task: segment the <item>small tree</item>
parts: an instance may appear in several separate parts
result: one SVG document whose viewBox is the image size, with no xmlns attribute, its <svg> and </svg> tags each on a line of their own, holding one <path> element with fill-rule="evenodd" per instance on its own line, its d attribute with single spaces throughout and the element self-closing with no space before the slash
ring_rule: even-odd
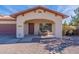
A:
<svg viewBox="0 0 79 59">
<path fill-rule="evenodd" d="M 68 25 L 66 21 L 65 20 L 63 24 L 64 26 Z"/>
<path fill-rule="evenodd" d="M 63 26 L 63 35 L 66 35 L 66 33 L 68 25 L 66 21 L 64 21 Z"/>
</svg>

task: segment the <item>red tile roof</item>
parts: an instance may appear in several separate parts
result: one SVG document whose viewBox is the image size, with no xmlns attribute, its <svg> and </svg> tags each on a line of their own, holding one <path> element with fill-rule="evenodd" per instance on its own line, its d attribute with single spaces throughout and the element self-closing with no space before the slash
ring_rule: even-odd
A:
<svg viewBox="0 0 79 59">
<path fill-rule="evenodd" d="M 15 18 L 14 18 L 10 16 L 0 16 L 0 21 L 15 21 Z"/>
</svg>

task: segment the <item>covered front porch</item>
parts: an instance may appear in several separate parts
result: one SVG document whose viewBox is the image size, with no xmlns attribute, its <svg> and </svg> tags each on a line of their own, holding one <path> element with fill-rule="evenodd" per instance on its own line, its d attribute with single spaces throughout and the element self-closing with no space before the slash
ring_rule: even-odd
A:
<svg viewBox="0 0 79 59">
<path fill-rule="evenodd" d="M 39 8 L 40 7 L 36 8 L 28 12 L 23 12 L 22 14 L 18 15 L 16 15 L 16 37 L 19 38 L 23 38 L 28 35 L 42 35 L 42 34 L 47 36 L 51 35 L 55 37 L 59 37 L 62 38 L 62 22 L 63 16 L 57 13 L 52 12 L 54 11 L 51 12 L 47 9 L 45 7 L 45 9 L 41 7 Z"/>
<path fill-rule="evenodd" d="M 53 21 L 45 19 L 33 19 L 31 20 L 25 21 L 24 24 L 24 36 L 31 35 L 36 35 L 41 36 L 39 35 L 43 36 L 42 35 L 48 36 L 53 35 L 51 36 L 55 35 L 55 23 Z"/>
<path fill-rule="evenodd" d="M 23 38 L 30 35 L 34 36 L 47 37 L 60 37 L 61 39 L 62 35 L 62 31 L 61 33 L 62 29 L 61 27 L 63 27 L 61 26 L 63 25 L 58 22 L 53 21 L 53 18 L 52 20 L 48 19 L 27 19 L 29 20 L 22 21 L 18 23 L 17 24 L 17 28 L 16 26 L 17 30 L 16 32 L 17 38 Z M 59 28 L 60 26 L 60 30 Z"/>
</svg>

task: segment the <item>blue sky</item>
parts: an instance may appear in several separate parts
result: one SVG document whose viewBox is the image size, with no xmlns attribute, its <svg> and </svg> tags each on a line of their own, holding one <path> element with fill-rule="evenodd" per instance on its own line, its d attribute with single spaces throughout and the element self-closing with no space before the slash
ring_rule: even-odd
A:
<svg viewBox="0 0 79 59">
<path fill-rule="evenodd" d="M 68 23 L 71 19 L 71 16 L 75 16 L 74 10 L 79 7 L 79 5 L 43 5 L 46 7 L 50 9 L 58 11 L 67 15 L 70 16 L 69 18 L 65 19 Z M 31 8 L 36 7 L 33 5 L 0 5 L 0 14 L 5 15 L 9 15 L 13 13 L 15 13 L 19 11 L 20 11 Z"/>
</svg>

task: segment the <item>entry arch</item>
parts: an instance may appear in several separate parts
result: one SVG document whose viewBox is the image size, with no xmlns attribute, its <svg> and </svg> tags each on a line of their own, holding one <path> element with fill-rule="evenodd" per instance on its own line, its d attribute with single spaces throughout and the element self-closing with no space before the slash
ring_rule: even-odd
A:
<svg viewBox="0 0 79 59">
<path fill-rule="evenodd" d="M 40 13 L 42 14 L 36 13 L 30 13 L 26 14 L 17 16 L 16 20 L 17 18 L 16 25 L 17 23 L 16 28 L 16 37 L 19 38 L 24 38 L 24 22 L 29 21 L 33 19 L 33 20 L 36 19 L 46 19 L 54 22 L 55 24 L 55 36 L 57 37 L 61 37 L 62 35 L 62 19 L 59 17 L 53 15 L 49 13 Z"/>
<path fill-rule="evenodd" d="M 34 24 L 32 25 L 33 27 L 31 27 L 31 32 L 33 33 L 32 31 L 34 30 L 34 35 L 38 35 L 40 31 L 40 24 L 51 24 L 51 30 L 52 32 L 50 32 L 50 34 L 55 34 L 55 22 L 54 21 L 48 20 L 47 19 L 32 19 L 24 22 L 24 34 L 27 35 L 29 34 L 29 30 L 30 30 L 29 28 L 29 24 Z M 34 29 L 32 30 L 32 29 Z M 34 25 L 34 26 L 33 25 Z M 34 27 L 34 28 L 33 27 Z"/>
</svg>

